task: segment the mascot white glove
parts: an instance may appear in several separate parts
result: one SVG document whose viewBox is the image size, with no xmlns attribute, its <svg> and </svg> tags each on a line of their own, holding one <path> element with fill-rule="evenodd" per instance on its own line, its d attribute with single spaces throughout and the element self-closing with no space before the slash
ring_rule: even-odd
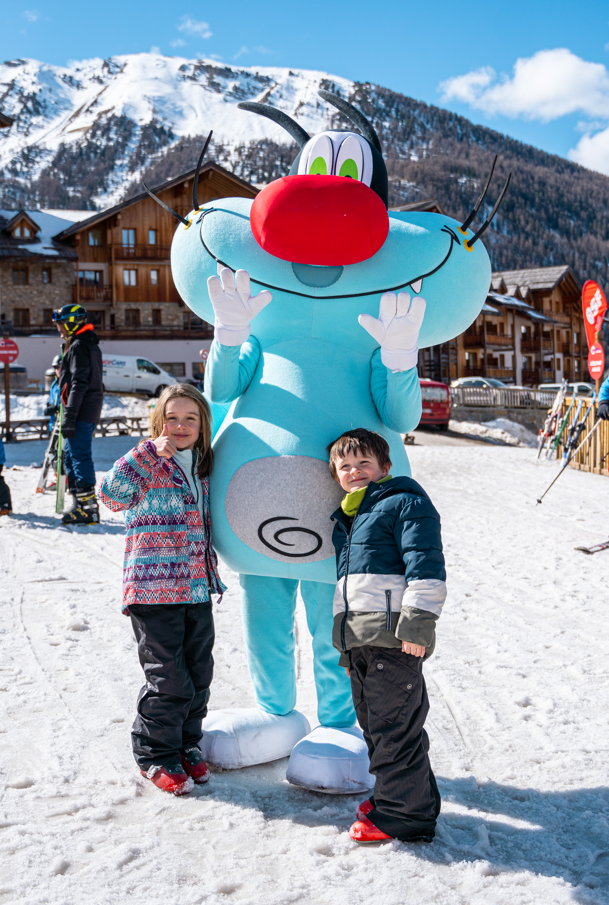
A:
<svg viewBox="0 0 609 905">
<path fill-rule="evenodd" d="M 412 299 L 408 292 L 400 292 L 396 297 L 395 293 L 387 292 L 382 295 L 380 303 L 379 320 L 367 314 L 361 314 L 358 319 L 360 325 L 381 345 L 381 360 L 386 367 L 393 371 L 406 371 L 417 365 L 418 349 L 418 337 L 425 313 L 426 304 L 425 299 L 419 296 Z"/>
<path fill-rule="evenodd" d="M 249 274 L 244 270 L 237 270 L 235 274 L 229 268 L 218 265 L 219 276 L 210 277 L 207 281 L 209 295 L 215 314 L 214 337 L 220 344 L 230 346 L 240 345 L 247 340 L 250 334 L 250 323 L 256 316 L 272 299 L 272 294 L 267 290 L 263 290 L 255 296 L 251 295 Z"/>
</svg>

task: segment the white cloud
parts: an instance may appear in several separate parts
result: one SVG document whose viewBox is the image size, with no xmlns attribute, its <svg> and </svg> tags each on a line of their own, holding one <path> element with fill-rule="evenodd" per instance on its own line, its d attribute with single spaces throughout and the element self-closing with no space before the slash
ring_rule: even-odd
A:
<svg viewBox="0 0 609 905">
<path fill-rule="evenodd" d="M 249 48 L 245 46 L 242 46 L 238 52 L 233 56 L 234 61 L 235 60 L 241 57 L 241 56 L 249 54 L 250 52 Z"/>
<path fill-rule="evenodd" d="M 40 17 L 40 13 L 36 10 L 25 10 L 22 14 L 26 19 L 27 21 L 32 23 L 37 21 Z"/>
<path fill-rule="evenodd" d="M 582 137 L 575 148 L 571 149 L 568 154 L 569 159 L 587 168 L 609 175 L 609 126 L 601 131 L 593 135 L 589 134 Z"/>
<path fill-rule="evenodd" d="M 499 76 L 489 67 L 449 79 L 439 86 L 444 100 L 459 100 L 487 113 L 541 120 L 547 122 L 565 115 L 579 112 L 595 117 L 609 117 L 609 73 L 604 65 L 586 61 L 564 48 L 536 52 L 532 57 L 517 59 L 511 76 Z"/>
<path fill-rule="evenodd" d="M 185 41 L 181 38 L 177 38 L 169 42 L 171 47 L 175 48 L 187 46 L 187 42 Z"/>
<path fill-rule="evenodd" d="M 605 65 L 584 60 L 565 48 L 539 51 L 529 58 L 521 58 L 517 60 L 510 75 L 498 74 L 489 66 L 444 81 L 438 86 L 444 101 L 459 101 L 488 114 L 548 122 L 567 115 L 580 114 L 589 118 L 577 123 L 573 130 L 583 135 L 568 153 L 569 159 L 586 167 L 609 175 L 609 73 Z"/>
<path fill-rule="evenodd" d="M 177 27 L 178 30 L 194 36 L 207 39 L 211 37 L 212 33 L 207 22 L 195 20 L 187 16 L 183 16 L 180 21 Z"/>
<path fill-rule="evenodd" d="M 160 48 L 160 47 L 154 45 L 152 45 L 149 52 L 156 55 L 161 53 Z"/>
</svg>

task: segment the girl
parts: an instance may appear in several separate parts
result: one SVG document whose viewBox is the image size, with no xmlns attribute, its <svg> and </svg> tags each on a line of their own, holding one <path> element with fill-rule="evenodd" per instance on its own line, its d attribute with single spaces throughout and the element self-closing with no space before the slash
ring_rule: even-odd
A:
<svg viewBox="0 0 609 905">
<path fill-rule="evenodd" d="M 178 384 L 163 390 L 153 413 L 151 437 L 119 459 L 105 476 L 100 489 L 100 498 L 112 511 L 124 510 L 127 529 L 123 584 L 123 613 L 130 615 L 147 684 L 140 691 L 132 734 L 133 755 L 142 773 L 159 788 L 179 795 L 191 791 L 194 783 L 205 783 L 210 775 L 198 745 L 201 738 L 201 721 L 206 716 L 213 665 L 214 629 L 210 594 L 224 592 L 212 544 L 209 503 L 209 476 L 212 466 L 210 407 L 200 392 L 190 385 Z"/>
</svg>

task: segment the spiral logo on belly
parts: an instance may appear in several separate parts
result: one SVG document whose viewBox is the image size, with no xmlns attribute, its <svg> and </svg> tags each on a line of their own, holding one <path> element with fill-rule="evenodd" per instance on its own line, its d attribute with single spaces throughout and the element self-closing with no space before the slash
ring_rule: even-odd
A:
<svg viewBox="0 0 609 905">
<path fill-rule="evenodd" d="M 273 534 L 272 539 L 283 547 L 292 547 L 295 545 L 281 539 L 281 535 L 297 532 L 310 535 L 315 539 L 315 546 L 311 549 L 304 552 L 297 553 L 278 548 L 271 543 L 265 538 L 263 533 L 265 528 L 272 523 L 282 521 L 298 521 L 298 519 L 291 517 L 273 517 L 262 522 L 258 528 L 258 537 L 263 544 L 274 552 L 289 557 L 306 557 L 314 555 L 322 546 L 323 541 L 320 535 L 311 529 L 298 526 L 289 526 L 278 530 Z"/>
</svg>

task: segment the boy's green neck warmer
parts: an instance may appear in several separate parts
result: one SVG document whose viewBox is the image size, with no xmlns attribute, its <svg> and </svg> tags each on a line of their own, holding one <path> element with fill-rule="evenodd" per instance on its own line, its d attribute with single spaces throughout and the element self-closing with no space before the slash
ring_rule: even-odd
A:
<svg viewBox="0 0 609 905">
<path fill-rule="evenodd" d="M 356 514 L 367 490 L 367 486 L 358 489 L 348 493 L 344 496 L 341 502 L 341 509 L 347 516 L 353 518 Z M 374 482 L 378 484 L 383 483 L 391 479 L 392 475 L 388 475 Z"/>
</svg>

